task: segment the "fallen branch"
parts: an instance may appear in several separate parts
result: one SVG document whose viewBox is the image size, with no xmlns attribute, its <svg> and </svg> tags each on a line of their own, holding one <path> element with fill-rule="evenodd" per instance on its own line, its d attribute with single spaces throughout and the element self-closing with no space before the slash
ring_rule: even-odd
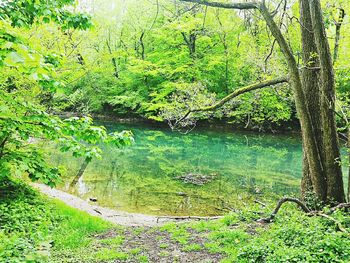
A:
<svg viewBox="0 0 350 263">
<path fill-rule="evenodd" d="M 258 222 L 264 223 L 268 223 L 272 222 L 275 217 L 283 204 L 287 202 L 291 202 L 295 203 L 306 213 L 310 213 L 311 211 L 305 204 L 298 199 L 296 198 L 285 197 L 281 199 L 280 199 L 277 204 L 276 207 L 270 216 L 271 217 L 263 218 L 259 219 Z"/>
<path fill-rule="evenodd" d="M 224 217 L 222 216 L 213 216 L 209 217 L 193 216 L 161 216 L 157 217 L 157 224 L 159 220 L 159 219 L 163 219 L 178 220 L 214 220 L 219 219 Z"/>
<path fill-rule="evenodd" d="M 337 210 L 342 209 L 346 209 L 350 208 L 350 203 L 342 203 L 338 204 L 339 205 L 333 207 L 330 209 L 330 213 L 333 213 Z"/>
<path fill-rule="evenodd" d="M 334 222 L 337 226 L 340 231 L 350 235 L 350 234 L 343 225 L 339 221 L 329 215 L 340 209 L 346 209 L 350 208 L 350 203 L 341 203 L 331 208 L 328 213 L 327 213 L 320 211 L 311 211 L 303 202 L 296 198 L 285 197 L 281 199 L 277 203 L 276 207 L 270 216 L 271 217 L 263 218 L 256 220 L 261 223 L 271 223 L 277 214 L 283 204 L 287 202 L 291 202 L 295 203 L 301 208 L 303 212 L 307 213 L 310 216 L 320 216 Z"/>
<path fill-rule="evenodd" d="M 266 207 L 266 204 L 258 200 L 254 200 L 255 203 L 259 204 L 264 207 Z"/>
<path fill-rule="evenodd" d="M 182 2 L 186 2 L 191 3 L 200 4 L 212 7 L 217 7 L 221 8 L 234 9 L 244 10 L 251 9 L 257 9 L 259 5 L 259 2 L 254 1 L 250 2 L 240 3 L 225 3 L 212 1 L 202 0 L 181 0 Z"/>
<path fill-rule="evenodd" d="M 318 213 L 315 213 L 315 215 L 323 217 L 328 219 L 329 220 L 333 221 L 337 226 L 340 231 L 345 233 L 349 234 L 349 233 L 341 223 L 342 222 L 340 222 L 334 218 L 326 214 L 320 212 L 316 212 Z"/>
</svg>

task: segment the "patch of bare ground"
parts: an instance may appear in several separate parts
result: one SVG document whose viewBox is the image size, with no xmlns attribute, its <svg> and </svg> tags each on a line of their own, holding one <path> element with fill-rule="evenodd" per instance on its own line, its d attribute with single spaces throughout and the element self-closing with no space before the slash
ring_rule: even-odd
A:
<svg viewBox="0 0 350 263">
<path fill-rule="evenodd" d="M 129 227 L 122 230 L 114 230 L 95 236 L 100 242 L 106 244 L 105 240 L 121 237 L 123 237 L 123 243 L 118 247 L 118 251 L 122 251 L 130 255 L 135 254 L 124 261 L 119 259 L 111 262 L 129 262 L 127 263 L 139 262 L 143 258 L 148 260 L 143 262 L 166 263 L 171 263 L 176 262 L 183 263 L 187 262 L 192 263 L 211 263 L 219 262 L 224 256 L 218 253 L 211 253 L 205 248 L 205 244 L 208 240 L 206 236 L 208 233 L 198 232 L 192 229 L 187 229 L 186 233 L 187 237 L 185 243 L 178 240 L 170 233 L 157 228 L 143 228 Z M 96 249 L 101 249 L 97 247 Z"/>
</svg>

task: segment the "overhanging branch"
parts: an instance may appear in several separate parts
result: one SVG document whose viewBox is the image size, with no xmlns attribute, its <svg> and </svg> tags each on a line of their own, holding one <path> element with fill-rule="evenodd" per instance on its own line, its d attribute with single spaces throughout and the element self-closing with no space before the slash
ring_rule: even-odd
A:
<svg viewBox="0 0 350 263">
<path fill-rule="evenodd" d="M 216 7 L 230 9 L 237 9 L 241 10 L 252 9 L 257 9 L 259 5 L 259 3 L 255 1 L 240 3 L 223 3 L 214 1 L 200 0 L 179 0 L 183 2 L 195 3 L 204 5 L 212 7 Z"/>
<path fill-rule="evenodd" d="M 213 111 L 221 107 L 226 103 L 238 96 L 251 91 L 268 87 L 279 84 L 288 82 L 288 76 L 284 76 L 282 77 L 257 83 L 246 86 L 238 89 L 234 91 L 213 105 L 201 108 L 193 109 L 189 110 L 183 117 L 179 119 L 176 123 L 177 124 L 186 119 L 191 113 L 196 112 L 209 111 Z"/>
</svg>

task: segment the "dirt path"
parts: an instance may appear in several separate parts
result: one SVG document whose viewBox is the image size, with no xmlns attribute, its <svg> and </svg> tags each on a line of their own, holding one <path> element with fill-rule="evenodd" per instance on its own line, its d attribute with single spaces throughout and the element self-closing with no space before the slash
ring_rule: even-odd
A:
<svg viewBox="0 0 350 263">
<path fill-rule="evenodd" d="M 57 189 L 53 189 L 45 185 L 39 184 L 31 184 L 37 189 L 44 194 L 52 198 L 58 199 L 70 206 L 118 225 L 103 233 L 97 234 L 93 237 L 93 242 L 91 247 L 86 248 L 86 253 L 67 253 L 67 251 L 53 251 L 51 262 L 121 262 L 130 263 L 141 262 L 170 263 L 174 262 L 189 263 L 196 262 L 201 263 L 214 262 L 218 262 L 225 256 L 217 252 L 211 252 L 205 247 L 208 241 L 208 231 L 199 232 L 191 228 L 185 224 L 179 224 L 164 226 L 170 228 L 162 229 L 161 226 L 170 221 L 181 222 L 187 222 L 194 219 L 203 219 L 201 218 L 172 218 L 167 218 L 141 214 L 123 212 L 95 205 L 78 197 Z"/>
<path fill-rule="evenodd" d="M 61 200 L 68 205 L 72 207 L 86 212 L 91 215 L 99 217 L 107 221 L 124 226 L 147 226 L 151 227 L 156 226 L 160 226 L 167 222 L 174 221 L 176 219 L 158 217 L 156 216 L 119 211 L 91 204 L 91 203 L 80 198 L 60 190 L 52 188 L 42 184 L 36 184 L 36 183 L 32 186 L 50 197 Z"/>
</svg>

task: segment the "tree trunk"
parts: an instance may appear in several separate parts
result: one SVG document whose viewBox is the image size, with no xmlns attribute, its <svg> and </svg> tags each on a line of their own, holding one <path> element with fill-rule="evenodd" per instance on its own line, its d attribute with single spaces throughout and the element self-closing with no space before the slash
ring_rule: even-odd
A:
<svg viewBox="0 0 350 263">
<path fill-rule="evenodd" d="M 319 151 L 314 127 L 312 122 L 311 113 L 308 106 L 306 97 L 299 72 L 299 70 L 294 56 L 291 50 L 277 25 L 274 21 L 269 11 L 265 5 L 261 4 L 259 8 L 270 30 L 280 47 L 286 59 L 290 74 L 290 83 L 294 92 L 295 103 L 301 126 L 304 151 L 307 157 L 310 174 L 314 192 L 319 199 L 326 202 L 327 196 L 325 190 L 327 187 L 325 179 L 322 175 L 323 171 L 321 155 Z M 317 114 L 317 112 L 313 112 L 313 114 Z"/>
<path fill-rule="evenodd" d="M 119 78 L 119 74 L 118 65 L 117 61 L 115 57 L 111 57 L 113 58 L 111 59 L 114 70 L 114 74 L 113 74 L 117 79 Z M 111 35 L 109 30 L 108 33 L 108 39 L 106 40 L 106 44 L 109 52 L 112 56 L 113 52 L 113 51 L 111 47 Z"/>
<path fill-rule="evenodd" d="M 304 150 L 303 151 L 303 161 L 302 165 L 303 167 L 302 171 L 301 190 L 301 195 L 303 199 L 307 199 L 310 195 L 311 198 L 314 191 L 312 184 L 311 176 L 308 162 L 307 155 Z M 303 145 L 303 149 L 306 148 Z"/>
<path fill-rule="evenodd" d="M 145 60 L 145 49 L 144 40 L 145 32 L 142 32 L 139 39 L 139 43 L 141 47 L 141 53 L 140 53 L 142 61 L 143 60 Z"/>
<path fill-rule="evenodd" d="M 300 16 L 302 44 L 302 51 L 303 66 L 301 72 L 303 88 L 308 106 L 310 112 L 317 113 L 321 112 L 321 103 L 319 81 L 318 83 L 319 76 L 319 72 L 317 69 L 319 66 L 318 58 L 313 54 L 317 54 L 317 49 L 314 36 L 310 10 L 308 0 L 299 0 L 300 8 Z M 308 159 L 305 149 L 307 146 L 305 142 L 303 142 L 303 174 L 301 188 L 301 193 L 303 198 L 313 190 L 311 178 L 311 172 L 309 168 Z M 312 114 L 311 117 L 312 125 L 314 128 L 315 134 L 315 138 L 319 153 L 322 153 L 322 141 L 321 114 Z M 319 177 L 326 178 L 323 168 Z M 326 196 L 326 190 L 325 188 L 321 196 Z M 322 184 L 326 184 L 325 180 Z"/>
<path fill-rule="evenodd" d="M 188 48 L 190 57 L 193 58 L 194 58 L 196 51 L 196 40 L 197 36 L 195 32 L 191 31 L 193 32 L 190 32 L 188 38 L 186 34 L 187 33 L 181 32 L 181 33 L 186 44 Z"/>
<path fill-rule="evenodd" d="M 323 164 L 326 175 L 327 185 L 327 201 L 345 202 L 345 196 L 344 189 L 341 166 L 340 149 L 339 150 L 338 136 L 335 119 L 335 82 L 332 58 L 328 41 L 326 34 L 320 1 L 321 0 L 311 0 L 309 2 L 314 35 L 321 67 L 320 73 L 321 72 L 319 81 L 321 88 L 321 110 L 323 137 Z"/>
</svg>

